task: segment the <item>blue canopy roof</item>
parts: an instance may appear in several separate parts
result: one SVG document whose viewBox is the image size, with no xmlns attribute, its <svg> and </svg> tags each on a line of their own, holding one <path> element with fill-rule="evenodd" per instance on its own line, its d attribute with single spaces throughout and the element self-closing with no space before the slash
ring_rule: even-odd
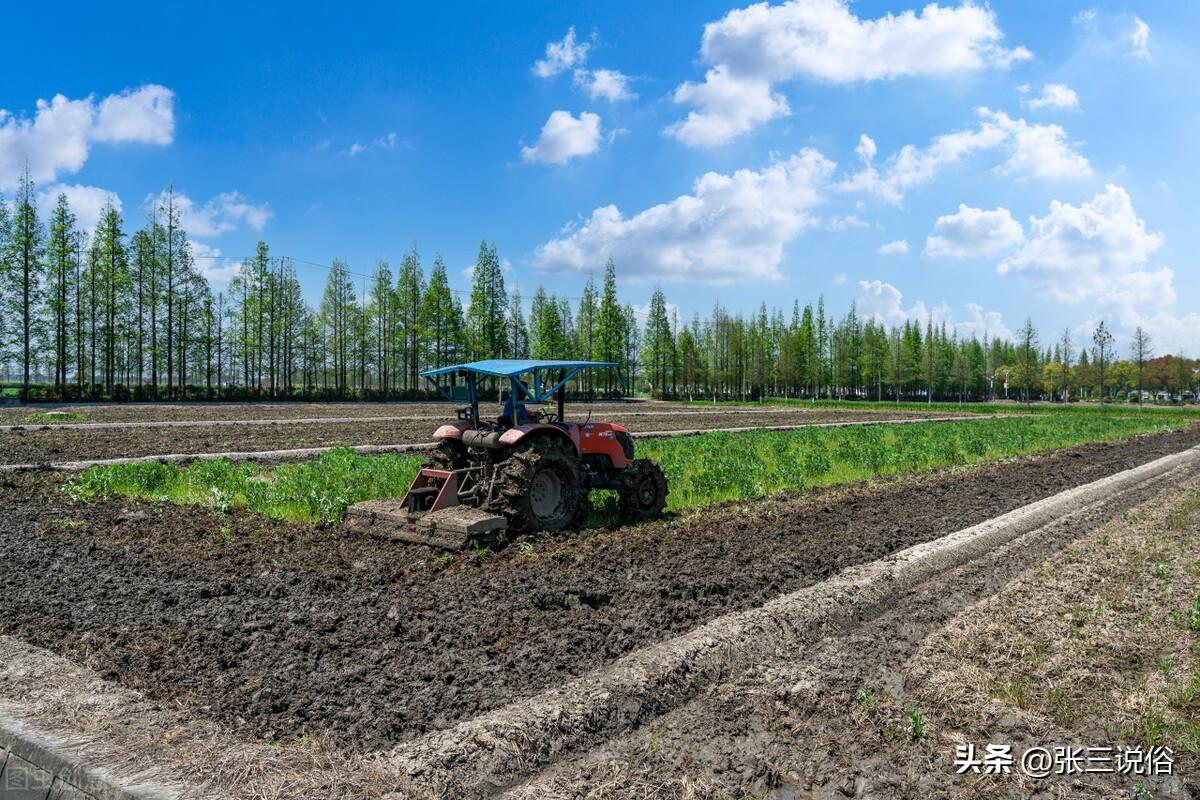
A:
<svg viewBox="0 0 1200 800">
<path fill-rule="evenodd" d="M 587 368 L 618 367 L 619 363 L 611 362 L 571 361 L 553 360 L 529 360 L 489 359 L 424 371 L 421 375 L 429 377 L 460 371 L 465 371 L 497 377 L 512 377 L 537 370 L 556 369 L 569 369 L 576 370 Z"/>
</svg>

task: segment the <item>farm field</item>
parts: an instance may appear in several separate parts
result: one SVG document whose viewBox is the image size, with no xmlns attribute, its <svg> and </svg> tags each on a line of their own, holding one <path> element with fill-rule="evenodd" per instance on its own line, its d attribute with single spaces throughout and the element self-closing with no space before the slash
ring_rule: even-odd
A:
<svg viewBox="0 0 1200 800">
<path fill-rule="evenodd" d="M 776 495 L 765 500 L 729 504 L 633 528 L 600 529 L 573 537 L 538 539 L 494 553 L 449 554 L 341 532 L 336 526 L 278 521 L 256 513 L 108 497 L 73 505 L 62 491 L 69 475 L 12 472 L 0 478 L 0 500 L 9 511 L 0 536 L 8 567 L 0 576 L 0 590 L 10 600 L 0 631 L 67 656 L 159 702 L 178 704 L 247 740 L 291 742 L 311 735 L 357 751 L 385 747 L 537 692 L 725 613 L 757 606 L 779 595 L 1059 491 L 1200 443 L 1200 429 L 1192 426 L 1115 441 L 1087 444 L 1032 456 Z"/>
<path fill-rule="evenodd" d="M 1197 636 L 1200 618 L 1195 579 L 1200 569 L 1200 479 L 1193 478 L 1172 489 L 1141 491 L 1137 504 L 1125 511 L 1110 507 L 1016 540 L 993 558 L 942 574 L 879 616 L 830 635 L 806 652 L 770 659 L 629 734 L 555 766 L 504 795 L 512 800 L 578 796 L 600 786 L 600 797 L 650 796 L 671 798 L 765 796 L 961 798 L 1057 797 L 1122 798 L 1139 796 L 1184 799 L 1200 796 L 1197 703 L 1200 687 Z M 1154 782 L 1102 771 L 1037 781 L 1018 774 L 957 774 L 955 747 L 969 743 L 981 750 L 988 743 L 1086 748 L 1170 747 L 1174 754 L 1174 774 Z M 1061 538 L 1068 527 L 1080 538 L 1064 547 Z"/>
<path fill-rule="evenodd" d="M 156 420 L 126 418 L 126 407 L 102 407 L 78 411 L 80 420 L 59 424 L 29 423 L 27 411 L 15 428 L 0 429 L 0 464 L 25 464 L 183 453 L 242 452 L 347 445 L 384 445 L 429 443 L 434 429 L 445 419 L 453 418 L 453 407 L 446 403 L 378 406 L 348 403 L 327 412 L 324 420 L 308 405 L 293 407 L 244 405 L 232 406 L 167 406 L 165 411 L 186 411 L 187 420 L 157 420 L 176 423 L 159 427 L 149 424 Z M 696 408 L 678 404 L 648 403 L 595 405 L 575 404 L 569 407 L 568 419 L 584 421 L 589 415 L 626 426 L 634 432 L 813 424 L 952 416 L 946 412 L 830 409 L 752 408 Z M 247 420 L 279 420 L 268 424 L 240 424 Z M 128 424 L 136 422 L 136 427 L 87 427 Z M 299 415 L 307 421 L 286 421 Z M 346 422 L 357 413 L 361 419 Z"/>
</svg>

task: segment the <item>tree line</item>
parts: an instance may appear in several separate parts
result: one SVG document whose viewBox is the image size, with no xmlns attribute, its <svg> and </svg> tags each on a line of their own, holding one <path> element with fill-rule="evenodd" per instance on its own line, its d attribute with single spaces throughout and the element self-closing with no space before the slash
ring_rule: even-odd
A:
<svg viewBox="0 0 1200 800">
<path fill-rule="evenodd" d="M 1069 330 L 1044 347 L 1031 319 L 1011 338 L 967 336 L 931 319 L 889 325 L 852 307 L 838 319 L 828 313 L 823 299 L 785 311 L 762 304 L 756 314 L 731 313 L 718 303 L 705 318 L 680 319 L 657 287 L 644 314 L 618 298 L 615 264 L 609 259 L 599 285 L 589 276 L 579 297 L 559 297 L 538 287 L 527 308 L 519 289 L 508 290 L 496 245 L 481 242 L 465 303 L 450 286 L 446 265 L 439 254 L 427 273 L 415 245 L 394 268 L 380 258 L 369 275 L 357 276 L 339 259 L 330 264 L 323 293 L 315 308 L 305 301 L 293 259 L 273 255 L 264 241 L 242 263 L 226 290 L 214 291 L 200 269 L 172 190 L 161 193 L 142 227 L 128 234 L 120 212 L 106 205 L 93 232 L 80 230 L 66 195 L 60 195 L 46 222 L 39 219 L 33 183 L 26 174 L 11 201 L 0 200 L 0 369 L 27 399 L 78 399 L 407 398 L 426 392 L 419 372 L 466 360 L 512 358 L 600 360 L 620 363 L 624 387 L 611 374 L 583 375 L 573 389 L 595 395 L 637 390 L 664 397 L 753 400 L 766 396 L 890 400 L 982 400 L 1006 395 L 1023 399 L 1112 398 L 1131 391 L 1181 393 L 1194 390 L 1200 362 L 1171 355 L 1155 358 L 1149 337 L 1138 328 L 1128 358 L 1117 358 L 1111 334 L 1102 322 L 1088 342 L 1075 343 Z M 366 280 L 356 292 L 355 276 Z"/>
</svg>

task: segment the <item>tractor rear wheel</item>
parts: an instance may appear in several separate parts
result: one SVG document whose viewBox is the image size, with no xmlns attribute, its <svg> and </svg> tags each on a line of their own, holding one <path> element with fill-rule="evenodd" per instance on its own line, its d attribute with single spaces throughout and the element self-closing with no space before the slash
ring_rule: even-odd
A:
<svg viewBox="0 0 1200 800">
<path fill-rule="evenodd" d="M 667 480 L 660 466 L 654 461 L 647 459 L 637 459 L 621 473 L 618 503 L 619 514 L 624 520 L 634 522 L 647 520 L 659 516 L 665 507 L 668 490 Z"/>
<path fill-rule="evenodd" d="M 441 439 L 433 449 L 427 451 L 424 467 L 442 470 L 456 470 L 465 468 L 468 464 L 467 451 L 461 441 L 454 439 Z"/>
<path fill-rule="evenodd" d="M 542 530 L 557 530 L 582 526 L 588 509 L 587 491 L 583 486 L 578 456 L 569 444 L 541 437 L 517 445 L 511 455 L 501 464 L 496 478 L 499 497 L 491 507 L 508 517 L 510 533 L 527 533 Z"/>
</svg>

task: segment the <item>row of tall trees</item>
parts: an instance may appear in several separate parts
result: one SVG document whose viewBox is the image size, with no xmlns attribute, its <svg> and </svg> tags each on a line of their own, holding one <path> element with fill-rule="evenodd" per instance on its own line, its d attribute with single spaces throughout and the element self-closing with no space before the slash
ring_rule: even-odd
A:
<svg viewBox="0 0 1200 800">
<path fill-rule="evenodd" d="M 172 191 L 166 190 L 133 233 L 115 207 L 104 207 L 94 231 L 81 230 L 65 196 L 59 196 L 46 221 L 39 219 L 33 183 L 25 175 L 10 202 L 0 197 L 0 371 L 23 388 L 51 398 L 316 397 L 404 397 L 424 390 L 419 372 L 464 360 L 523 357 L 602 361 L 620 363 L 626 388 L 666 396 L 749 399 L 766 395 L 869 399 L 976 400 L 1005 394 L 1023 399 L 1113 395 L 1118 392 L 1195 389 L 1198 363 L 1172 355 L 1155 359 L 1151 339 L 1139 328 L 1126 361 L 1115 355 L 1112 336 L 1102 323 L 1088 343 L 1073 343 L 1069 331 L 1045 347 L 1030 319 L 1012 340 L 964 335 L 932 320 L 907 320 L 889 326 L 852 308 L 839 319 L 829 314 L 823 301 L 750 314 L 732 314 L 718 303 L 707 316 L 682 320 L 659 287 L 643 313 L 618 298 L 615 263 L 607 262 L 601 282 L 587 278 L 580 297 L 558 297 L 538 287 L 527 307 L 518 289 L 505 286 L 505 268 L 493 244 L 481 243 L 466 298 L 452 290 L 444 261 L 436 255 L 428 272 L 415 245 L 395 267 L 380 259 L 369 275 L 355 275 L 342 260 L 332 263 L 318 304 L 307 304 L 293 260 L 272 255 L 266 242 L 242 263 L 226 291 L 214 291 L 199 268 Z M 577 389 L 605 395 L 619 389 L 612 372 L 581 376 Z"/>
</svg>

